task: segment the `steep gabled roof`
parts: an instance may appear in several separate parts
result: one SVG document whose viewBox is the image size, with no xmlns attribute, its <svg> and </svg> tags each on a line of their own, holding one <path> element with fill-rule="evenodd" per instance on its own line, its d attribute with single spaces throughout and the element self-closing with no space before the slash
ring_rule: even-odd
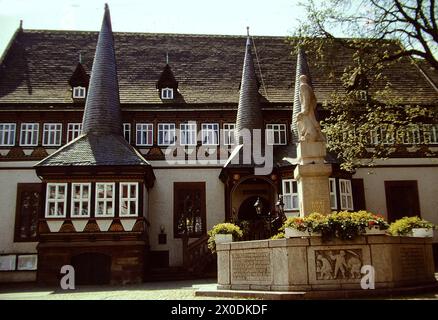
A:
<svg viewBox="0 0 438 320">
<path fill-rule="evenodd" d="M 237 105 L 239 98 L 239 87 L 241 80 L 242 60 L 245 50 L 245 36 L 164 34 L 142 33 L 114 33 L 121 104 L 147 104 L 160 105 L 164 104 L 157 93 L 156 84 L 163 70 L 163 58 L 167 51 L 172 56 L 171 65 L 179 83 L 178 89 L 187 104 L 201 103 L 205 104 L 224 103 Z M 71 87 L 67 83 L 72 73 L 71 66 L 77 62 L 78 52 L 81 52 L 84 67 L 90 74 L 98 32 L 38 30 L 23 30 L 18 32 L 0 67 L 0 104 L 12 103 L 72 103 Z M 291 105 L 294 95 L 296 55 L 290 55 L 294 49 L 293 44 L 287 43 L 285 37 L 252 36 L 252 41 L 256 48 L 264 85 L 260 87 L 260 93 L 263 97 L 262 102 L 278 103 Z M 395 95 L 409 101 L 413 100 L 417 103 L 437 103 L 438 94 L 417 68 L 407 59 L 403 59 L 384 72 L 393 86 Z M 326 100 L 333 91 L 342 87 L 342 82 L 332 79 L 324 68 L 313 66 L 310 62 L 310 71 L 316 96 L 319 102 Z M 333 46 L 324 48 L 326 59 L 334 62 L 336 75 L 342 74 L 343 70 L 351 61 L 351 53 L 346 48 Z M 261 80 L 260 70 L 256 67 L 257 77 Z"/>
</svg>

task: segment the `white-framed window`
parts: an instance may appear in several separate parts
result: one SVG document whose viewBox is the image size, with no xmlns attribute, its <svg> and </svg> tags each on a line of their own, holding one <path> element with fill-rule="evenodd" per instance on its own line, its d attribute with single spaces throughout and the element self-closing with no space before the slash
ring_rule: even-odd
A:
<svg viewBox="0 0 438 320">
<path fill-rule="evenodd" d="M 131 143 L 131 124 L 129 123 L 123 123 L 123 133 L 125 140 L 129 143 Z"/>
<path fill-rule="evenodd" d="M 82 123 L 68 123 L 67 130 L 67 142 L 69 142 L 77 138 L 82 132 Z"/>
<path fill-rule="evenodd" d="M 115 195 L 114 197 L 115 189 L 115 183 L 96 183 L 95 209 L 95 217 L 114 217 L 114 205 Z"/>
<path fill-rule="evenodd" d="M 67 183 L 47 183 L 46 196 L 46 207 L 45 214 L 46 218 L 62 218 L 66 217 L 66 209 L 67 187 Z"/>
<path fill-rule="evenodd" d="M 381 133 L 379 128 L 377 126 L 370 131 L 370 140 L 371 144 L 376 145 L 378 145 L 380 142 L 380 135 Z"/>
<path fill-rule="evenodd" d="M 173 99 L 173 89 L 171 88 L 163 88 L 161 91 L 161 99 Z"/>
<path fill-rule="evenodd" d="M 73 88 L 73 98 L 82 99 L 86 97 L 86 88 L 84 87 L 78 86 Z"/>
<path fill-rule="evenodd" d="M 138 192 L 138 183 L 134 182 L 120 182 L 120 216 L 138 216 L 138 199 L 139 201 Z"/>
<path fill-rule="evenodd" d="M 45 123 L 43 127 L 43 145 L 46 146 L 57 146 L 61 145 L 62 125 L 63 124 L 57 123 Z"/>
<path fill-rule="evenodd" d="M 218 145 L 219 143 L 219 124 L 217 123 L 203 123 L 202 126 L 202 144 L 205 145 Z"/>
<path fill-rule="evenodd" d="M 15 143 L 16 128 L 16 124 L 14 123 L 0 123 L 0 146 L 13 146 Z"/>
<path fill-rule="evenodd" d="M 267 143 L 270 145 L 284 145 L 287 143 L 286 126 L 285 124 L 267 124 L 266 127 L 266 131 Z"/>
<path fill-rule="evenodd" d="M 341 210 L 352 210 L 354 209 L 353 204 L 353 198 L 352 191 L 351 180 L 341 179 L 339 179 L 339 185 L 341 205 Z"/>
<path fill-rule="evenodd" d="M 405 144 L 419 144 L 421 140 L 420 135 L 420 129 L 418 125 L 411 125 L 406 128 L 402 135 L 402 143 Z"/>
<path fill-rule="evenodd" d="M 180 126 L 180 145 L 196 145 L 197 143 L 197 126 L 196 122 L 190 122 L 186 123 L 181 123 Z"/>
<path fill-rule="evenodd" d="M 381 135 L 382 143 L 385 144 L 391 145 L 394 144 L 395 140 L 395 131 L 393 126 L 391 125 L 381 125 L 380 127 L 380 131 Z"/>
<path fill-rule="evenodd" d="M 299 201 L 298 188 L 297 181 L 293 179 L 283 179 L 282 182 L 283 199 L 284 205 L 284 210 L 286 211 L 299 210 Z"/>
<path fill-rule="evenodd" d="M 21 124 L 20 137 L 20 145 L 23 146 L 34 146 L 38 145 L 38 141 L 39 125 L 38 123 L 23 123 Z"/>
<path fill-rule="evenodd" d="M 336 179 L 334 178 L 329 178 L 329 185 L 330 199 L 331 209 L 336 210 L 337 210 L 337 198 L 336 183 Z"/>
<path fill-rule="evenodd" d="M 136 126 L 136 144 L 140 146 L 149 146 L 153 145 L 153 124 L 151 123 L 137 123 Z"/>
<path fill-rule="evenodd" d="M 224 123 L 223 126 L 223 141 L 224 145 L 234 145 L 235 143 L 235 123 Z"/>
<path fill-rule="evenodd" d="M 159 124 L 158 125 L 158 145 L 163 146 L 170 145 L 174 145 L 175 143 L 175 124 L 173 123 L 161 123 Z"/>
<path fill-rule="evenodd" d="M 71 207 L 71 217 L 90 217 L 90 205 L 91 187 L 91 183 L 72 183 Z"/>
<path fill-rule="evenodd" d="M 438 124 L 425 124 L 423 128 L 423 132 L 424 142 L 428 144 L 438 144 Z"/>
</svg>

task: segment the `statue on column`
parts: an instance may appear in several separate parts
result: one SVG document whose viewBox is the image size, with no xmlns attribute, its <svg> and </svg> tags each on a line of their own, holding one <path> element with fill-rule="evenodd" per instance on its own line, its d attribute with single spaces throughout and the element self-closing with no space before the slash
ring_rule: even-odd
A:
<svg viewBox="0 0 438 320">
<path fill-rule="evenodd" d="M 301 108 L 302 111 L 298 113 L 296 118 L 299 137 L 300 142 L 304 141 L 309 142 L 319 142 L 324 141 L 324 137 L 322 134 L 320 125 L 315 116 L 315 111 L 317 103 L 316 97 L 312 88 L 309 84 L 309 78 L 305 75 L 301 75 L 299 79 L 300 81 L 300 95 L 299 93 Z"/>
</svg>

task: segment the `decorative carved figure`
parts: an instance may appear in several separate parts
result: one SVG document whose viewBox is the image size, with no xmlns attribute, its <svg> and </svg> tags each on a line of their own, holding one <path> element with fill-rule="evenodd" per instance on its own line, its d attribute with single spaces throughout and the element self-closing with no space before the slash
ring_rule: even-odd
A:
<svg viewBox="0 0 438 320">
<path fill-rule="evenodd" d="M 344 250 L 340 250 L 339 254 L 334 254 L 330 253 L 330 255 L 331 259 L 335 261 L 335 266 L 334 277 L 335 279 L 339 277 L 338 276 L 339 270 L 341 273 L 343 278 L 346 278 L 346 270 L 348 267 L 346 262 L 345 255 L 346 255 Z"/>
<path fill-rule="evenodd" d="M 317 261 L 319 266 L 317 270 L 318 272 L 319 270 L 320 278 L 323 279 L 331 279 L 333 278 L 332 274 L 333 272 L 332 267 L 329 260 L 327 258 L 320 254 L 319 256 L 318 254 Z"/>
<path fill-rule="evenodd" d="M 350 280 L 357 279 L 362 277 L 361 271 L 362 263 L 362 249 L 353 249 L 351 250 L 319 250 L 315 251 L 316 273 L 316 280 L 332 280 L 341 279 Z"/>
<path fill-rule="evenodd" d="M 323 137 L 319 123 L 316 119 L 315 115 L 316 103 L 317 105 L 316 97 L 313 90 L 308 82 L 308 77 L 305 75 L 300 75 L 300 102 L 302 109 L 302 111 L 298 113 L 296 118 L 298 131 L 299 135 L 299 140 L 302 141 L 313 142 L 324 141 L 324 137 Z"/>
<path fill-rule="evenodd" d="M 362 277 L 361 272 L 361 268 L 362 264 L 359 258 L 355 256 L 354 256 L 350 258 L 347 263 L 350 273 L 351 277 L 354 278 L 360 278 Z"/>
</svg>

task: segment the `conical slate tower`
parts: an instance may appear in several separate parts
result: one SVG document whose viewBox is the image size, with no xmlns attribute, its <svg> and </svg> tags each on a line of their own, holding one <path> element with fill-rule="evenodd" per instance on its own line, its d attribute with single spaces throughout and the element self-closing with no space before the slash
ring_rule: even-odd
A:
<svg viewBox="0 0 438 320">
<path fill-rule="evenodd" d="M 38 163 L 35 167 L 62 166 L 118 166 L 122 165 L 137 166 L 149 166 L 149 164 L 123 137 L 116 61 L 115 57 L 114 42 L 108 5 L 105 5 L 105 12 L 97 43 L 87 98 L 83 116 L 82 129 L 82 134 L 78 137 Z"/>
<path fill-rule="evenodd" d="M 246 48 L 241 83 L 236 123 L 236 140 L 237 142 L 238 133 L 244 129 L 252 130 L 257 129 L 263 129 L 263 119 L 260 105 L 258 88 L 259 90 L 259 84 L 256 73 L 252 53 L 252 42 L 248 33 L 246 44 Z"/>
</svg>

